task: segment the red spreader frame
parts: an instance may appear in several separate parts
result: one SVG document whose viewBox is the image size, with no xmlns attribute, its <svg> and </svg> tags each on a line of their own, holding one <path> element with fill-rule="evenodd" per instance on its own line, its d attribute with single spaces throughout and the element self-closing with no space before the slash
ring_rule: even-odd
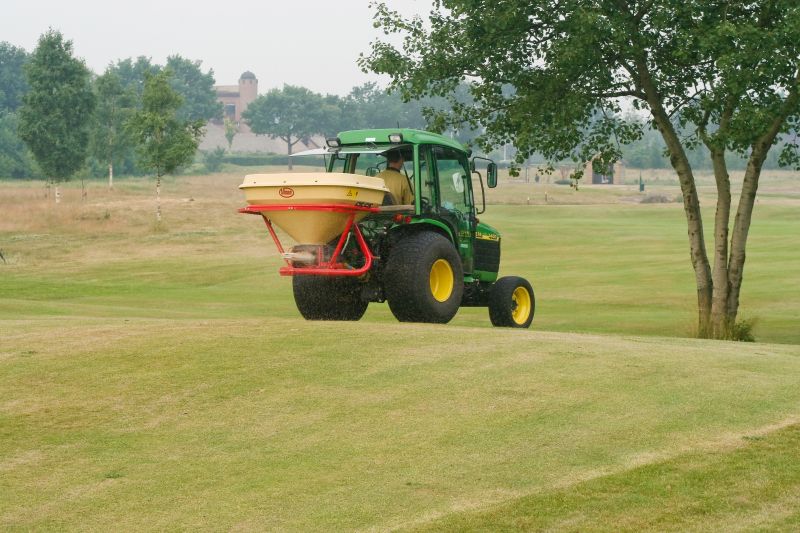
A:
<svg viewBox="0 0 800 533">
<path fill-rule="evenodd" d="M 323 211 L 345 213 L 350 213 L 336 247 L 329 260 L 325 261 L 318 257 L 317 262 L 314 266 L 294 267 L 289 259 L 283 258 L 288 265 L 279 269 L 279 273 L 284 276 L 303 275 L 346 276 L 359 276 L 369 271 L 372 265 L 374 256 L 366 242 L 360 229 L 355 222 L 355 217 L 358 212 L 379 213 L 379 208 L 344 204 L 298 204 L 294 205 L 252 205 L 239 209 L 239 213 L 261 215 L 280 254 L 286 253 L 273 227 L 268 215 L 272 211 Z M 359 268 L 352 268 L 338 261 L 351 229 L 359 248 L 365 259 L 364 265 Z"/>
</svg>

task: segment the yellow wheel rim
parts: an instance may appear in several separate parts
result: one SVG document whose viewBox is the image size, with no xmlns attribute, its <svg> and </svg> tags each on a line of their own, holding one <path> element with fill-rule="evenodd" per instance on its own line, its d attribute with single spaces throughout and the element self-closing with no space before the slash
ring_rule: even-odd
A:
<svg viewBox="0 0 800 533">
<path fill-rule="evenodd" d="M 517 287 L 512 295 L 512 317 L 515 322 L 520 325 L 525 324 L 531 313 L 531 296 L 525 287 Z"/>
<path fill-rule="evenodd" d="M 452 268 L 449 263 L 443 259 L 439 259 L 432 265 L 430 273 L 430 287 L 431 293 L 436 300 L 440 302 L 445 302 L 452 294 L 454 286 L 454 276 Z"/>
</svg>

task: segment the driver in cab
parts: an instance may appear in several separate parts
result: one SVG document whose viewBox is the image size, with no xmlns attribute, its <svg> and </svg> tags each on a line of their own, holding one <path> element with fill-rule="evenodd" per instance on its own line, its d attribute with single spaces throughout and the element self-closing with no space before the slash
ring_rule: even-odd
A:
<svg viewBox="0 0 800 533">
<path fill-rule="evenodd" d="M 390 193 L 392 204 L 397 205 L 410 205 L 414 203 L 414 195 L 412 191 L 407 177 L 403 172 L 403 167 L 405 160 L 401 150 L 392 150 L 385 153 L 387 161 L 387 168 L 376 176 L 383 179 Z"/>
</svg>

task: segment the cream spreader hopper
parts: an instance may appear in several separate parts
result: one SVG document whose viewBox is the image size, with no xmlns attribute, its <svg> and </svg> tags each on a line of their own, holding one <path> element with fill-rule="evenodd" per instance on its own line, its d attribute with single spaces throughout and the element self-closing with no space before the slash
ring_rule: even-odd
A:
<svg viewBox="0 0 800 533">
<path fill-rule="evenodd" d="M 381 178 L 353 174 L 316 172 L 306 173 L 248 174 L 239 188 L 244 191 L 247 203 L 251 206 L 275 206 L 350 205 L 364 207 L 380 206 L 388 190 Z M 280 210 L 264 209 L 264 214 L 298 244 L 326 244 L 341 234 L 352 212 L 346 212 L 330 209 L 294 209 L 290 207 Z M 367 215 L 368 211 L 355 211 L 355 223 Z"/>
</svg>

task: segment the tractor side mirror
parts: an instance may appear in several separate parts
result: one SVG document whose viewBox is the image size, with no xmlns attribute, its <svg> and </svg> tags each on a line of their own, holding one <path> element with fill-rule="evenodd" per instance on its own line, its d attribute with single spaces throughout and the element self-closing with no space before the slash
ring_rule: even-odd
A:
<svg viewBox="0 0 800 533">
<path fill-rule="evenodd" d="M 497 186 L 497 166 L 493 161 L 487 165 L 487 184 L 489 188 L 493 188 Z"/>
</svg>

